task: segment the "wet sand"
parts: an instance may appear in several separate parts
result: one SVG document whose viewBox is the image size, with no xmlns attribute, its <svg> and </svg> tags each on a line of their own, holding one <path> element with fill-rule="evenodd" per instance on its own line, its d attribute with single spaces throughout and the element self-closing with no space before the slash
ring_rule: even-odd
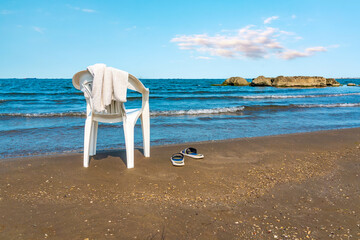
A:
<svg viewBox="0 0 360 240">
<path fill-rule="evenodd" d="M 0 239 L 271 239 L 360 239 L 360 128 L 340 130 L 198 143 L 152 147 L 151 158 L 144 158 L 138 149 L 135 153 L 135 169 L 127 169 L 123 161 L 125 154 L 124 150 L 100 153 L 91 160 L 89 168 L 82 168 L 82 154 L 47 156 L 4 160 L 0 162 Z M 199 160 L 185 158 L 185 167 L 173 167 L 169 159 L 172 154 L 188 146 L 192 146 L 205 155 L 205 159 Z"/>
</svg>

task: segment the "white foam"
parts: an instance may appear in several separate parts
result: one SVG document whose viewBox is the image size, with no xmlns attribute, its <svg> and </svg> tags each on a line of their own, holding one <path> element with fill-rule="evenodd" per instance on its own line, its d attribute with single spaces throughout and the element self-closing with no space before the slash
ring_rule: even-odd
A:
<svg viewBox="0 0 360 240">
<path fill-rule="evenodd" d="M 347 96 L 356 95 L 360 95 L 360 93 L 349 93 L 345 94 L 325 94 L 307 95 L 263 95 L 247 96 L 243 96 L 244 99 L 279 99 L 296 98 L 309 98 L 328 97 L 332 97 Z"/>
<path fill-rule="evenodd" d="M 359 107 L 360 105 L 360 103 L 339 103 L 337 104 L 309 104 L 301 105 L 297 105 L 295 106 L 306 108 L 311 108 L 322 107 L 326 108 L 343 107 Z"/>
<path fill-rule="evenodd" d="M 5 116 L 22 117 L 58 117 L 75 116 L 86 116 L 85 112 L 66 112 L 62 113 L 4 113 L 0 114 L 0 116 Z"/>
<path fill-rule="evenodd" d="M 175 115 L 173 116 L 180 115 L 208 115 L 215 114 L 230 113 L 234 113 L 242 111 L 244 108 L 243 106 L 240 106 L 236 107 L 219 108 L 209 109 L 196 109 L 184 110 L 164 111 L 155 111 L 150 113 L 151 116 L 168 116 Z"/>
<path fill-rule="evenodd" d="M 238 106 L 236 107 L 215 108 L 211 109 L 199 109 L 181 110 L 159 111 L 151 111 L 150 114 L 152 116 L 168 116 L 191 115 L 211 115 L 220 114 L 235 113 L 243 111 L 246 108 L 243 106 Z M 81 117 L 86 116 L 85 112 L 67 112 L 63 113 L 4 113 L 0 114 L 0 116 L 25 117 Z M 360 107 L 360 103 L 338 103 L 334 104 L 306 104 L 298 105 L 278 106 L 278 107 L 301 108 L 325 108 L 348 107 Z M 263 105 L 262 108 L 267 108 L 270 106 Z M 270 107 L 276 107 L 275 105 Z"/>
</svg>

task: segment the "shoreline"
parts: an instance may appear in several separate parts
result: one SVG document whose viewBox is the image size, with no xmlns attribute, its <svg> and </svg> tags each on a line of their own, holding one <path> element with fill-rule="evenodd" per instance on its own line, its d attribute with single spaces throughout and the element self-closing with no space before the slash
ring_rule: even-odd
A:
<svg viewBox="0 0 360 240">
<path fill-rule="evenodd" d="M 41 238 L 58 239 L 154 239 L 297 239 L 358 238 L 358 230 L 360 207 L 360 157 L 360 128 L 343 129 L 248 138 L 156 146 L 152 146 L 151 158 L 144 158 L 139 150 L 135 150 L 135 169 L 127 169 L 123 161 L 125 150 L 108 151 L 100 153 L 91 160 L 89 168 L 82 168 L 82 153 L 19 158 L 14 161 L 0 161 L 0 238 L 11 239 L 37 239 Z M 206 156 L 203 160 L 185 158 L 185 167 L 173 167 L 169 159 L 172 154 L 191 145 Z"/>
<path fill-rule="evenodd" d="M 151 145 L 151 149 L 156 148 L 178 146 L 184 147 L 194 145 L 201 144 L 216 143 L 227 142 L 238 141 L 248 139 L 252 139 L 272 137 L 285 136 L 292 136 L 311 133 L 319 133 L 331 131 L 336 131 L 348 129 L 360 129 L 360 127 L 351 127 L 347 128 L 341 128 L 337 129 L 323 130 L 304 132 L 286 133 L 282 134 L 270 135 L 250 137 L 236 138 L 213 140 L 193 142 L 177 143 L 171 144 Z M 40 158 L 45 157 L 58 156 L 71 157 L 75 155 L 82 154 L 82 151 L 72 152 L 51 152 L 42 154 L 34 155 L 29 155 L 19 156 L 0 158 L 0 162 L 5 161 L 15 161 L 30 158 Z M 109 149 L 105 149 L 97 150 L 97 154 L 105 154 L 111 152 L 125 151 L 125 147 L 123 148 Z M 142 150 L 142 145 L 138 146 L 135 146 L 135 150 Z"/>
</svg>

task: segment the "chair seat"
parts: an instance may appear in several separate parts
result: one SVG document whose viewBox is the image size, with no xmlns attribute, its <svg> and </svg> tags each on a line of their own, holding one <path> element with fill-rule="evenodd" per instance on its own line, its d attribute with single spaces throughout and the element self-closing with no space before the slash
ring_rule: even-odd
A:
<svg viewBox="0 0 360 240">
<path fill-rule="evenodd" d="M 114 123 L 123 121 L 122 115 L 119 113 L 114 113 L 98 112 L 94 112 L 93 117 L 94 120 L 97 121 L 109 123 Z M 136 108 L 134 109 L 126 109 L 126 118 L 130 120 L 130 121 L 134 121 L 139 115 L 141 112 L 141 108 Z"/>
</svg>

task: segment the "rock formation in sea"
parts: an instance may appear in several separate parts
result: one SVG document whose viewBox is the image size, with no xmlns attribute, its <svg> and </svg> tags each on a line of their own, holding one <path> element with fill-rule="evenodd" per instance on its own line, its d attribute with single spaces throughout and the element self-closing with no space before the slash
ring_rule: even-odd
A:
<svg viewBox="0 0 360 240">
<path fill-rule="evenodd" d="M 277 76 L 272 82 L 272 86 L 277 87 L 326 87 L 327 85 L 326 79 L 322 77 L 313 77 L 297 76 L 291 77 Z"/>
<path fill-rule="evenodd" d="M 243 78 L 239 77 L 233 77 L 226 79 L 223 83 L 217 85 L 224 86 L 228 85 L 233 86 L 263 86 L 284 87 L 321 87 L 336 86 L 340 86 L 340 83 L 333 78 L 327 78 L 316 76 L 312 77 L 308 76 L 279 76 L 275 78 L 269 78 L 262 76 L 260 76 L 254 79 L 253 79 L 251 83 L 247 82 L 247 80 Z"/>
<path fill-rule="evenodd" d="M 250 83 L 245 79 L 241 77 L 231 77 L 227 79 L 220 85 L 224 86 L 228 85 L 233 86 L 248 86 Z"/>
<path fill-rule="evenodd" d="M 263 76 L 260 76 L 256 78 L 252 80 L 253 81 L 249 84 L 252 86 L 272 86 L 272 80 L 271 78 L 267 78 Z"/>
<path fill-rule="evenodd" d="M 340 86 L 340 83 L 338 82 L 333 78 L 327 78 L 326 81 L 327 86 Z"/>
<path fill-rule="evenodd" d="M 356 86 L 356 84 L 354 83 L 348 83 L 347 86 Z"/>
</svg>

